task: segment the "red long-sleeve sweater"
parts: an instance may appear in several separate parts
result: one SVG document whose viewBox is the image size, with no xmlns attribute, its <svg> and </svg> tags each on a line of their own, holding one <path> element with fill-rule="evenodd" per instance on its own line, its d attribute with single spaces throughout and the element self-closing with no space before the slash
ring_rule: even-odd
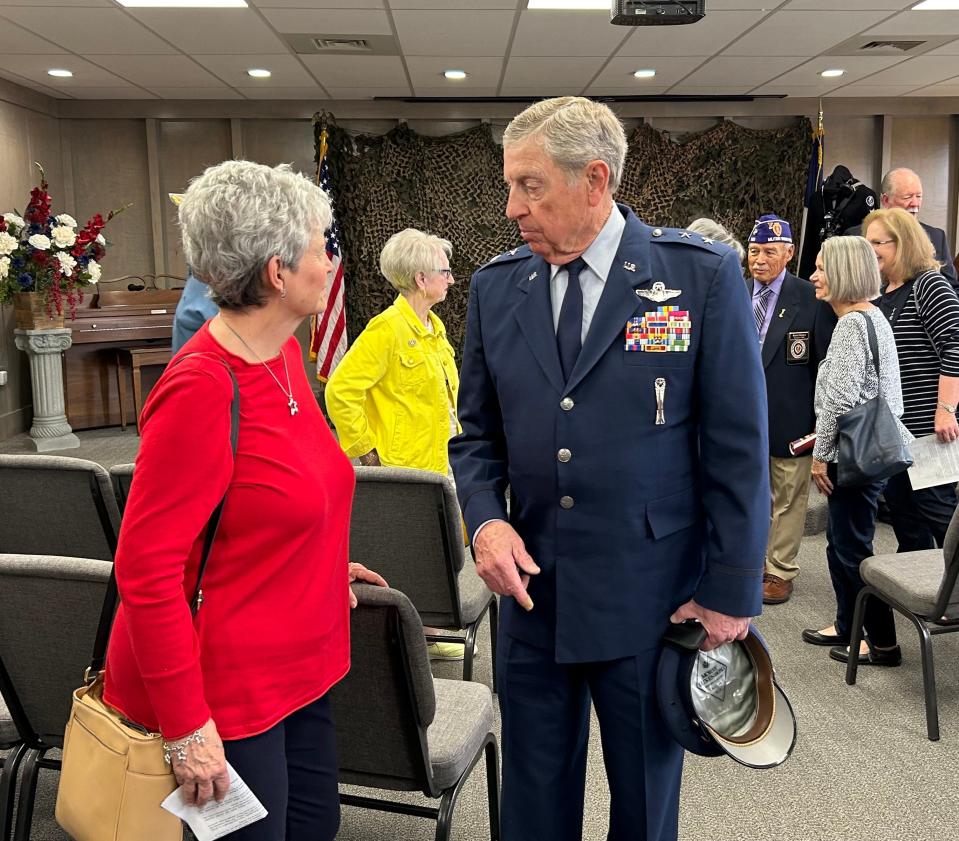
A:
<svg viewBox="0 0 959 841">
<path fill-rule="evenodd" d="M 307 381 L 298 344 L 292 337 L 283 347 L 299 412 L 291 417 L 284 394 L 262 364 L 250 364 L 222 349 L 204 325 L 170 365 L 151 392 L 140 421 L 142 440 L 119 540 L 115 567 L 121 600 L 109 644 L 104 699 L 134 721 L 174 739 L 199 728 L 212 716 L 223 739 L 239 739 L 263 732 L 292 712 L 323 695 L 349 668 L 348 536 L 354 474 L 320 412 Z M 192 621 L 187 600 L 194 590 L 205 523 L 228 488 L 227 502 L 203 580 L 204 602 Z M 238 453 L 234 464 L 229 441 L 232 382 L 220 359 L 229 363 L 239 383 L 241 408 Z M 283 361 L 279 356 L 267 362 L 280 382 L 287 385 Z"/>
</svg>

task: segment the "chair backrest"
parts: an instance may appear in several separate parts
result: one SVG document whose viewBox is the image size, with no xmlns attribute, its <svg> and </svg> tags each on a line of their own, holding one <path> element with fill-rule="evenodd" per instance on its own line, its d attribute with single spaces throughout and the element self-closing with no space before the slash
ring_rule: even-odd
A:
<svg viewBox="0 0 959 841">
<path fill-rule="evenodd" d="M 435 694 L 421 622 L 408 598 L 396 590 L 368 585 L 354 585 L 359 604 L 351 613 L 351 668 L 346 677 L 332 689 L 330 694 L 335 724 L 340 782 L 394 790 L 419 790 L 435 796 L 426 737 L 426 732 L 435 715 Z"/>
<path fill-rule="evenodd" d="M 959 580 L 959 506 L 953 514 L 944 539 L 943 553 L 944 561 L 944 573 L 937 598 L 935 610 L 935 618 L 947 615 L 954 617 L 959 606 L 959 592 L 956 585 Z"/>
<path fill-rule="evenodd" d="M 124 511 L 126 503 L 129 497 L 130 489 L 132 485 L 134 469 L 134 463 L 123 464 L 115 465 L 109 469 L 109 473 L 120 512 Z"/>
<path fill-rule="evenodd" d="M 0 552 L 7 553 L 69 556 L 113 561 L 120 517 L 109 475 L 101 465 L 81 459 L 46 455 L 0 455 L 0 545 Z"/>
<path fill-rule="evenodd" d="M 47 745 L 60 746 L 70 710 L 72 691 L 81 685 L 85 668 L 89 665 L 102 604 L 112 566 L 109 562 L 82 558 L 20 554 L 0 554 L 0 591 L 3 595 L 0 617 L 0 692 L 24 741 L 39 740 Z"/>
<path fill-rule="evenodd" d="M 382 575 L 392 587 L 407 595 L 425 624 L 441 627 L 462 627 L 458 575 L 466 560 L 460 511 L 452 484 L 447 477 L 431 472 L 403 468 L 358 466 L 356 470 L 356 487 L 352 511 L 350 537 L 350 560 L 364 564 Z"/>
</svg>

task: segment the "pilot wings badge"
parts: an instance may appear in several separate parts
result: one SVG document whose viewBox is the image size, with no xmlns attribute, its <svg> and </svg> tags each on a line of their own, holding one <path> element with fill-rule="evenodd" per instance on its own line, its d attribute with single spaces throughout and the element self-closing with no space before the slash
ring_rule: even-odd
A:
<svg viewBox="0 0 959 841">
<path fill-rule="evenodd" d="M 657 303 L 661 303 L 681 295 L 681 290 L 667 289 L 662 281 L 655 281 L 649 289 L 636 289 L 635 292 L 637 296 Z"/>
</svg>

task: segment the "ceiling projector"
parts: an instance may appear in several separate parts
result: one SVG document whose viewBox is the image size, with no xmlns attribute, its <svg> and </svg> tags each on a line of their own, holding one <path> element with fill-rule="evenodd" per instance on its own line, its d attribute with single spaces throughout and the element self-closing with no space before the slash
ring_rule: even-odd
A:
<svg viewBox="0 0 959 841">
<path fill-rule="evenodd" d="M 611 23 L 616 25 L 637 26 L 692 24 L 700 20 L 705 16 L 705 0 L 613 0 L 611 10 Z"/>
</svg>

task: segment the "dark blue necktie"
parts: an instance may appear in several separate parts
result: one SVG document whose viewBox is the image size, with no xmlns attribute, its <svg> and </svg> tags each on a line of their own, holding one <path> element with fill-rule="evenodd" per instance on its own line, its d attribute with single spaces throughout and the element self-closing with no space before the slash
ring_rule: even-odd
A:
<svg viewBox="0 0 959 841">
<path fill-rule="evenodd" d="M 579 277 L 580 273 L 586 264 L 581 256 L 565 266 L 568 272 L 568 285 L 561 307 L 558 323 L 556 337 L 564 379 L 568 380 L 582 346 L 581 342 L 583 313 L 583 297 Z"/>
</svg>

